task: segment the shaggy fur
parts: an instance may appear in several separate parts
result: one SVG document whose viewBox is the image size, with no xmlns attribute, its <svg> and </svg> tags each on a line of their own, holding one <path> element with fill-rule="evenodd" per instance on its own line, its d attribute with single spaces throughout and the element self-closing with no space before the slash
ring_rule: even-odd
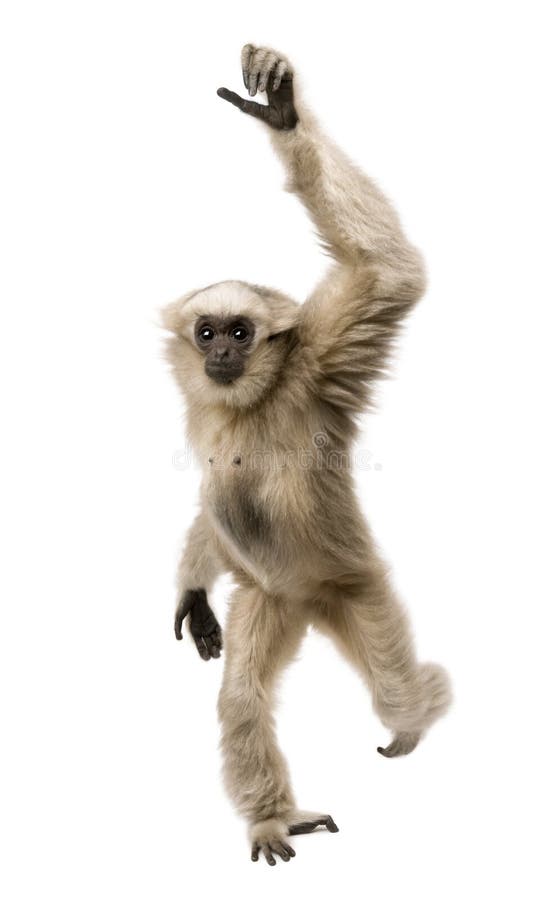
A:
<svg viewBox="0 0 553 900">
<path fill-rule="evenodd" d="M 370 686 L 375 711 L 394 737 L 383 755 L 409 753 L 432 723 L 445 712 L 450 698 L 447 674 L 438 665 L 417 662 L 406 616 L 393 591 L 357 502 L 347 454 L 356 431 L 356 417 L 370 404 L 372 383 L 383 371 L 400 322 L 424 292 L 425 278 L 420 256 L 404 237 L 396 214 L 377 188 L 323 135 L 311 115 L 293 97 L 299 120 L 295 127 L 273 123 L 272 141 L 288 172 L 288 188 L 301 198 L 334 262 L 329 274 L 302 306 L 277 291 L 242 282 L 225 282 L 191 293 L 165 310 L 164 323 L 172 333 L 168 346 L 169 359 L 187 402 L 187 431 L 203 470 L 200 513 L 193 527 L 179 567 L 178 592 L 210 588 L 220 571 L 229 570 L 236 581 L 225 634 L 225 668 L 219 702 L 225 782 L 235 805 L 250 823 L 254 859 L 261 848 L 270 862 L 271 850 L 290 858 L 283 837 L 327 821 L 325 814 L 297 810 L 285 761 L 275 741 L 272 706 L 276 678 L 296 652 L 309 622 L 332 638 Z M 257 327 L 243 375 L 231 384 L 217 384 L 207 378 L 192 334 L 197 318 L 208 315 L 246 315 Z M 246 85 L 265 85 L 274 77 L 283 78 L 291 92 L 292 69 L 283 56 L 248 45 L 244 51 Z M 220 95 L 238 105 L 228 91 Z"/>
</svg>

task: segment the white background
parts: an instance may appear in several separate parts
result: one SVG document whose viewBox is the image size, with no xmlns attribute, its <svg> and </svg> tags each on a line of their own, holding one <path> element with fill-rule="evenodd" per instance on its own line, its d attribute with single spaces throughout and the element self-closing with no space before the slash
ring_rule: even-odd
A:
<svg viewBox="0 0 553 900">
<path fill-rule="evenodd" d="M 551 722 L 551 250 L 551 52 L 546 3 L 528 2 L 231 3 L 139 2 L 23 2 L 4 2 L 0 25 L 2 278 L 1 293 L 3 587 L 2 591 L 2 894 L 7 898 L 160 898 L 222 895 L 332 898 L 345 895 L 438 898 L 550 896 Z M 262 128 L 216 98 L 218 85 L 241 90 L 239 51 L 247 40 L 278 46 L 294 61 L 310 103 L 332 134 L 396 201 L 409 236 L 426 254 L 431 287 L 403 333 L 392 378 L 380 390 L 380 414 L 366 417 L 357 476 L 364 505 L 413 619 L 420 656 L 444 662 L 454 678 L 456 705 L 411 757 L 389 762 L 374 751 L 388 736 L 372 713 L 364 686 L 324 639 L 310 635 L 282 685 L 278 730 L 301 805 L 332 813 L 341 831 L 295 838 L 296 859 L 273 869 L 250 863 L 244 825 L 235 815 L 220 785 L 216 704 L 223 661 L 203 663 L 190 643 L 172 637 L 173 576 L 183 534 L 194 512 L 199 475 L 187 461 L 179 399 L 163 362 L 157 309 L 193 287 L 232 277 L 267 283 L 303 298 L 326 267 L 299 203 L 281 190 L 283 175 Z M 221 584 L 213 603 L 223 620 L 228 584 Z"/>
</svg>

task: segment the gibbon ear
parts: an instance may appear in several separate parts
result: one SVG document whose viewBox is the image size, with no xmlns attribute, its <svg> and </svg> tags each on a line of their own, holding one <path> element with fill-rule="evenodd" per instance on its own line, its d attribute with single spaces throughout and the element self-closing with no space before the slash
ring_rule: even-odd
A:
<svg viewBox="0 0 553 900">
<path fill-rule="evenodd" d="M 296 327 L 299 323 L 299 306 L 286 298 L 275 297 L 271 299 L 270 303 L 271 313 L 271 319 L 269 329 L 270 333 L 268 337 L 272 338 L 283 332 L 289 331 Z"/>
<path fill-rule="evenodd" d="M 177 332 L 180 318 L 179 314 L 180 304 L 175 302 L 160 309 L 159 314 L 159 320 L 162 328 L 172 332 Z"/>
<path fill-rule="evenodd" d="M 179 333 L 182 329 L 184 320 L 183 315 L 183 306 L 197 291 L 192 291 L 160 309 L 159 314 L 159 318 L 161 327 L 174 333 Z"/>
</svg>

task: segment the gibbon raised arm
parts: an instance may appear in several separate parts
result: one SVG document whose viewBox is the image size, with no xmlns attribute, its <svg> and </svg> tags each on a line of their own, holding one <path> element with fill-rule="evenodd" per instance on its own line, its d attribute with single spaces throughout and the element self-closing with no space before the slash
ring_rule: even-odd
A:
<svg viewBox="0 0 553 900">
<path fill-rule="evenodd" d="M 248 67 L 262 66 L 257 84 L 267 85 L 268 106 L 244 100 L 223 87 L 218 94 L 244 111 L 270 124 L 272 141 L 288 172 L 287 189 L 297 194 L 313 220 L 323 245 L 335 261 L 335 265 L 301 308 L 299 326 L 302 344 L 312 353 L 311 361 L 322 397 L 334 406 L 344 406 L 348 412 L 363 409 L 368 399 L 367 388 L 372 380 L 382 375 L 391 343 L 403 318 L 421 296 L 425 287 L 424 269 L 420 253 L 405 239 L 397 213 L 374 183 L 323 133 L 311 113 L 300 105 L 295 97 L 293 69 L 286 59 L 273 52 L 246 45 L 242 55 L 244 80 L 256 87 L 255 75 L 247 77 Z M 278 66 L 280 86 L 273 91 L 274 81 L 267 75 Z"/>
</svg>

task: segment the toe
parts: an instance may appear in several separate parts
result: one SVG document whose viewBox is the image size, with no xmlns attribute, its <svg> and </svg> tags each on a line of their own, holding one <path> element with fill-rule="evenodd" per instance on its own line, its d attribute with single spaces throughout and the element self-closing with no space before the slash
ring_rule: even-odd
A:
<svg viewBox="0 0 553 900">
<path fill-rule="evenodd" d="M 392 744 L 387 747 L 388 748 L 380 747 L 382 746 L 377 747 L 377 752 L 381 755 L 385 757 L 390 757 L 394 755 L 393 752 Z"/>
<path fill-rule="evenodd" d="M 399 732 L 387 747 L 378 747 L 377 750 L 381 755 L 387 758 L 392 758 L 397 756 L 406 755 L 412 752 L 416 747 L 420 738 L 420 733 L 416 732 Z"/>
<path fill-rule="evenodd" d="M 292 824 L 289 828 L 289 834 L 292 835 L 306 834 L 314 831 L 320 826 L 324 826 L 330 832 L 335 833 L 339 831 L 338 827 L 331 816 L 326 814 L 317 816 L 317 818 L 309 819 Z"/>
<path fill-rule="evenodd" d="M 289 834 L 293 836 L 297 835 L 310 833 L 316 829 L 316 823 L 310 822 L 300 822 L 302 823 L 297 823 L 289 827 Z"/>
<path fill-rule="evenodd" d="M 272 853 L 269 845 L 265 845 L 263 848 L 264 855 L 267 862 L 270 866 L 276 866 L 276 861 Z"/>
<path fill-rule="evenodd" d="M 286 849 L 282 842 L 275 841 L 270 843 L 271 850 L 279 855 L 282 860 L 286 862 L 290 860 L 290 855 Z"/>
</svg>

